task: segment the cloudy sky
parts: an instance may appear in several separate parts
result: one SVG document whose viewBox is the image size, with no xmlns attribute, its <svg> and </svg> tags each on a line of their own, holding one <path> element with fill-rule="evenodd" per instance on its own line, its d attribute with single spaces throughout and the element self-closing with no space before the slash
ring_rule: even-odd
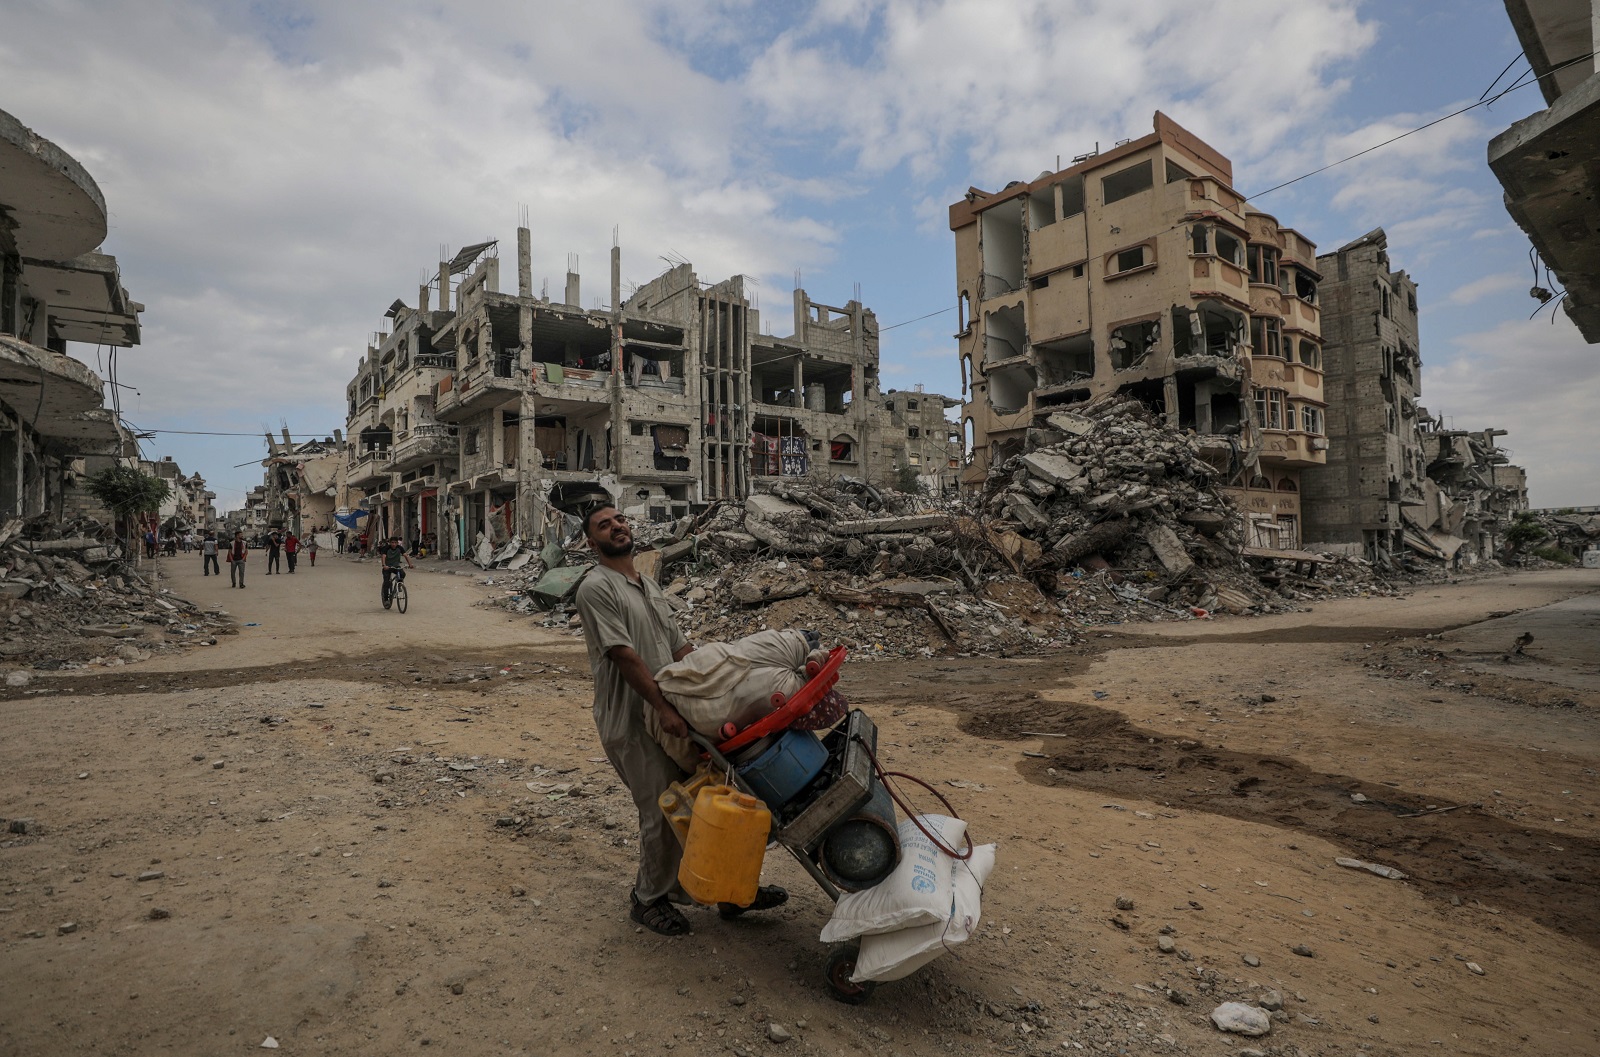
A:
<svg viewBox="0 0 1600 1057">
<path fill-rule="evenodd" d="M 858 284 L 885 328 L 883 344 L 885 386 L 957 393 L 952 242 L 945 211 L 971 184 L 992 190 L 1100 146 L 1146 134 L 1159 107 L 1233 158 L 1238 189 L 1328 250 L 1384 225 L 1394 261 L 1422 285 L 1423 404 L 1458 428 L 1501 427 L 1539 505 L 1597 502 L 1590 412 L 1600 404 L 1600 349 L 1585 345 L 1564 316 L 1531 320 L 1529 245 L 1507 216 L 1484 160 L 1487 139 L 1544 104 L 1533 86 L 1325 174 L 1258 198 L 1262 190 L 1473 102 L 1520 49 L 1499 3 L 1219 0 L 1199 4 L 1162 0 L 642 0 L 413 2 L 409 0 L 140 0 L 7 0 L 0 8 L 0 107 L 77 156 L 101 184 L 112 216 L 108 244 L 144 313 L 144 345 L 119 356 L 125 416 L 141 428 L 252 434 L 285 423 L 299 436 L 343 428 L 343 389 L 388 304 L 436 270 L 440 249 L 494 237 L 513 247 L 519 208 L 531 213 L 535 277 L 559 291 L 569 252 L 579 254 L 587 306 L 609 297 L 606 255 L 619 228 L 625 281 L 648 281 L 672 254 L 693 260 L 702 278 L 754 275 L 769 329 L 784 334 L 795 271 L 814 299 L 842 305 Z M 207 475 L 227 510 L 259 479 L 260 439 L 168 433 L 146 447 Z"/>
</svg>

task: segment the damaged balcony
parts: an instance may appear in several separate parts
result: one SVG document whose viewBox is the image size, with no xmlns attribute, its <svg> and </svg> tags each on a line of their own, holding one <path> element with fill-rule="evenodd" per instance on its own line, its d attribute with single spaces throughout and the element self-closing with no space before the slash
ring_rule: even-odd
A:
<svg viewBox="0 0 1600 1057">
<path fill-rule="evenodd" d="M 842 415 L 847 414 L 853 404 L 854 370 L 850 364 L 831 360 L 780 344 L 753 345 L 751 349 L 751 389 L 753 401 L 765 407 L 799 409 L 819 414 Z"/>
<path fill-rule="evenodd" d="M 102 380 L 88 367 L 67 355 L 38 347 L 9 335 L 0 334 L 0 405 L 9 406 L 24 425 L 41 434 L 48 446 L 68 454 L 119 454 L 119 431 L 110 411 L 103 410 Z"/>
<path fill-rule="evenodd" d="M 453 330 L 457 334 L 454 351 L 457 367 L 454 373 L 438 382 L 435 417 L 441 422 L 458 423 L 473 415 L 516 401 L 524 388 L 518 341 L 518 313 L 515 305 L 488 303 L 476 321 L 465 321 L 448 327 L 434 338 L 433 349 L 437 355 L 446 342 L 445 334 Z"/>
<path fill-rule="evenodd" d="M 613 367 L 610 326 L 605 317 L 593 316 L 556 307 L 542 306 L 532 310 L 530 337 L 531 382 L 541 401 L 547 398 L 569 401 L 608 403 Z"/>
<path fill-rule="evenodd" d="M 643 391 L 667 392 L 680 395 L 685 392 L 685 365 L 684 332 L 681 328 L 639 320 L 628 320 L 622 324 L 622 379 L 624 386 Z"/>
<path fill-rule="evenodd" d="M 394 472 L 405 472 L 442 459 L 454 459 L 457 454 L 457 442 L 454 428 L 434 423 L 425 423 L 414 426 L 395 435 L 389 469 Z"/>
</svg>

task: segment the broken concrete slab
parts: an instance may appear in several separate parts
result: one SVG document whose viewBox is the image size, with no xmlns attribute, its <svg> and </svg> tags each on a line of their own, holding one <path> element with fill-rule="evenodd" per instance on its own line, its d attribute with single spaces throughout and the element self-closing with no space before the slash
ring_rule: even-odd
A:
<svg viewBox="0 0 1600 1057">
<path fill-rule="evenodd" d="M 1057 485 L 1068 485 L 1079 480 L 1083 474 L 1083 467 L 1062 455 L 1045 452 L 1032 452 L 1021 457 L 1021 462 L 1034 475 Z"/>
<path fill-rule="evenodd" d="M 731 592 L 737 601 L 745 605 L 763 604 L 801 596 L 811 592 L 809 581 L 797 580 L 773 585 L 763 585 L 750 581 L 742 581 L 732 586 Z"/>
<path fill-rule="evenodd" d="M 890 594 L 920 597 L 924 597 L 935 594 L 962 592 L 964 586 L 956 581 L 924 581 L 904 581 L 891 584 L 884 588 Z"/>
<path fill-rule="evenodd" d="M 1005 499 L 1006 508 L 1010 515 L 1026 529 L 1037 532 L 1047 529 L 1052 521 L 1026 496 L 1011 492 Z"/>
<path fill-rule="evenodd" d="M 1186 576 L 1194 567 L 1194 562 L 1173 530 L 1165 525 L 1149 525 L 1144 532 L 1144 537 L 1168 573 L 1176 577 Z"/>
<path fill-rule="evenodd" d="M 1094 430 L 1094 421 L 1083 416 L 1067 412 L 1057 412 L 1047 416 L 1046 423 L 1053 429 L 1075 436 L 1082 436 Z"/>
<path fill-rule="evenodd" d="M 940 513 L 923 514 L 838 522 L 828 527 L 838 535 L 861 535 L 883 533 L 915 533 L 930 529 L 945 528 L 950 525 L 950 516 Z"/>
</svg>

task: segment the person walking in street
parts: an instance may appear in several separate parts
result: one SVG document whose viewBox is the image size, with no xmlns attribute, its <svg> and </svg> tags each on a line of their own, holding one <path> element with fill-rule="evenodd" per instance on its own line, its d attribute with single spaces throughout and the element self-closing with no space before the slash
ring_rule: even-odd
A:
<svg viewBox="0 0 1600 1057">
<path fill-rule="evenodd" d="M 282 539 L 275 528 L 267 536 L 266 542 L 267 552 L 267 565 L 265 575 L 271 575 L 276 571 L 281 574 L 281 562 L 280 558 Z"/>
<path fill-rule="evenodd" d="M 347 533 L 345 529 L 341 528 L 335 532 L 336 548 L 336 553 L 342 554 L 345 552 Z"/>
<path fill-rule="evenodd" d="M 248 547 L 244 538 L 242 531 L 237 531 L 228 549 L 228 560 L 230 567 L 230 587 L 237 587 L 241 589 L 245 588 L 245 564 L 247 559 Z"/>
<path fill-rule="evenodd" d="M 308 557 L 310 567 L 314 567 L 319 548 L 318 539 L 318 534 L 314 531 L 305 544 L 305 550 Z"/>
<path fill-rule="evenodd" d="M 208 576 L 215 572 L 220 578 L 220 567 L 218 563 L 218 544 L 215 533 L 207 530 L 200 546 L 203 562 L 203 575 Z"/>
<path fill-rule="evenodd" d="M 616 507 L 604 504 L 589 510 L 583 521 L 584 533 L 599 562 L 583 579 L 576 596 L 594 682 L 593 715 L 605 754 L 631 793 L 639 813 L 640 861 L 630 899 L 630 919 L 658 934 L 672 937 L 691 932 L 690 924 L 675 904 L 691 902 L 677 879 L 682 850 L 657 802 L 670 783 L 686 776 L 649 733 L 645 721 L 646 712 L 653 709 L 666 733 L 684 738 L 690 729 L 682 716 L 662 694 L 654 674 L 695 650 L 674 619 L 665 597 L 655 580 L 635 569 L 633 537 L 626 517 Z M 734 917 L 747 910 L 767 910 L 786 903 L 789 894 L 778 886 L 762 886 L 750 907 L 721 904 L 722 917 Z"/>
<path fill-rule="evenodd" d="M 145 557 L 152 559 L 156 557 L 156 553 L 157 539 L 154 531 L 148 528 L 144 534 L 143 539 L 145 551 Z"/>
<path fill-rule="evenodd" d="M 296 572 L 297 559 L 301 544 L 297 535 L 290 529 L 283 538 L 283 552 L 287 561 L 288 573 L 292 574 Z"/>
</svg>

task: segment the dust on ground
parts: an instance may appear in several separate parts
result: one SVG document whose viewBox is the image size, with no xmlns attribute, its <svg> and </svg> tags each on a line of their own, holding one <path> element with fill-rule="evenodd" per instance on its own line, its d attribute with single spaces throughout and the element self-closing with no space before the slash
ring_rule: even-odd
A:
<svg viewBox="0 0 1600 1057">
<path fill-rule="evenodd" d="M 880 724 L 880 756 L 939 785 L 1000 854 L 978 937 L 860 1008 L 827 998 L 818 933 L 830 906 L 795 864 L 771 855 L 766 879 L 790 887 L 791 904 L 759 921 L 693 913 L 694 935 L 669 941 L 638 931 L 625 912 L 635 850 L 633 807 L 598 750 L 581 640 L 473 606 L 483 588 L 431 565 L 414 574 L 408 615 L 380 610 L 372 566 L 336 560 L 234 591 L 181 566 L 171 572 L 174 592 L 230 609 L 242 632 L 211 646 L 100 674 L 64 673 L 0 695 L 10 733 L 0 758 L 0 816 L 31 820 L 0 845 L 0 1054 L 253 1052 L 270 1035 L 289 1053 L 633 1054 L 738 1053 L 1240 1052 L 1205 1020 L 1218 1001 L 1284 998 L 1283 1021 L 1247 1045 L 1271 1054 L 1570 1054 L 1600 1050 L 1596 1011 L 1597 694 L 1579 678 L 1594 670 L 1596 576 L 1576 570 L 1540 572 L 1264 618 L 1122 629 L 1075 651 L 1016 660 L 954 658 L 850 665 L 840 686 Z M 1341 855 L 1400 868 L 1404 882 L 1334 865 Z M 1527 627 L 1533 642 L 1502 662 Z M 770 1042 L 774 1022 L 795 1038 Z"/>
</svg>

